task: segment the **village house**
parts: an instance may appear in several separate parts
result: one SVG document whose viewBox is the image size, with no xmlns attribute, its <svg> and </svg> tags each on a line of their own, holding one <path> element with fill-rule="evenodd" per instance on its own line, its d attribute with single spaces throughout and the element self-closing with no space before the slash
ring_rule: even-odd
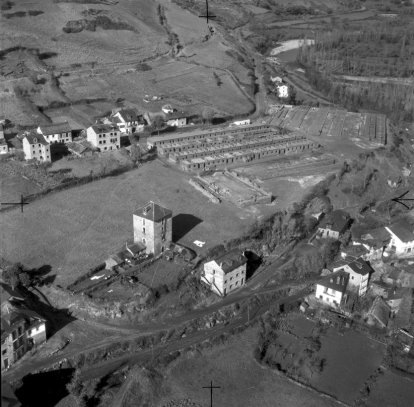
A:
<svg viewBox="0 0 414 407">
<path fill-rule="evenodd" d="M 279 85 L 276 87 L 278 96 L 280 98 L 288 98 L 289 96 L 289 88 L 287 85 L 283 84 L 281 85 Z"/>
<path fill-rule="evenodd" d="M 131 134 L 137 132 L 143 132 L 144 128 L 147 123 L 143 116 L 144 115 L 139 114 L 135 109 L 123 109 L 116 112 L 111 115 L 110 120 L 115 123 L 119 130 L 123 134 Z"/>
<path fill-rule="evenodd" d="M 0 154 L 7 154 L 8 152 L 8 145 L 5 139 L 4 135 L 3 124 L 0 124 Z"/>
<path fill-rule="evenodd" d="M 339 307 L 346 299 L 346 290 L 348 285 L 349 277 L 348 273 L 341 270 L 327 276 L 316 284 L 315 298 L 323 303 L 335 308 Z"/>
<path fill-rule="evenodd" d="M 89 157 L 93 155 L 94 150 L 92 146 L 88 141 L 84 140 L 82 141 L 75 141 L 67 144 L 68 151 L 73 155 L 79 158 L 82 157 Z"/>
<path fill-rule="evenodd" d="M 355 247 L 362 247 L 366 249 L 366 253 L 361 256 L 366 260 L 379 260 L 382 258 L 384 251 L 390 240 L 390 236 L 384 228 L 378 228 L 369 231 L 369 232 L 362 234 L 359 238 L 355 237 L 352 238 L 352 245 Z"/>
<path fill-rule="evenodd" d="M 26 308 L 24 304 L 24 299 L 20 294 L 13 290 L 8 285 L 1 283 L 1 364 L 1 370 L 7 369 L 24 355 L 27 351 L 40 344 L 46 341 L 46 321 L 39 315 L 35 312 Z"/>
<path fill-rule="evenodd" d="M 335 210 L 330 214 L 326 215 L 319 224 L 318 229 L 317 236 L 321 238 L 326 238 L 339 239 L 349 226 L 350 220 L 349 214 L 341 210 Z"/>
<path fill-rule="evenodd" d="M 400 222 L 385 227 L 391 238 L 385 253 L 383 255 L 390 255 L 394 254 L 402 257 L 414 256 L 414 238 L 413 227 L 405 223 Z"/>
<path fill-rule="evenodd" d="M 244 285 L 246 281 L 246 276 L 247 258 L 237 249 L 235 249 L 215 259 L 204 264 L 204 268 L 201 277 L 201 281 L 207 284 L 213 292 L 221 296 L 224 296 L 234 290 Z"/>
<path fill-rule="evenodd" d="M 105 269 L 111 269 L 116 266 L 131 262 L 139 257 L 141 253 L 145 252 L 145 245 L 139 242 L 137 243 L 129 244 L 127 242 L 124 249 L 110 256 L 105 262 Z"/>
<path fill-rule="evenodd" d="M 120 132 L 117 127 L 113 125 L 100 124 L 96 124 L 91 126 L 87 129 L 87 141 L 91 143 L 95 147 L 96 147 L 101 151 L 106 151 L 115 150 L 120 148 Z"/>
<path fill-rule="evenodd" d="M 145 245 L 147 254 L 151 253 L 155 256 L 157 256 L 169 248 L 170 244 L 172 241 L 172 211 L 151 201 L 139 208 L 133 213 L 134 243 L 142 243 Z"/>
<path fill-rule="evenodd" d="M 333 267 L 333 272 L 337 271 L 342 270 L 349 274 L 349 279 L 348 288 L 357 290 L 359 296 L 363 296 L 367 291 L 370 274 L 374 273 L 374 271 L 370 265 L 366 261 L 361 258 L 359 258 L 353 261 L 352 261 L 347 264 L 336 267 Z"/>
<path fill-rule="evenodd" d="M 30 132 L 25 135 L 22 142 L 25 159 L 28 160 L 34 159 L 43 162 L 51 162 L 51 158 L 50 145 L 41 134 L 37 134 L 33 132 Z"/>
<path fill-rule="evenodd" d="M 72 142 L 72 133 L 70 125 L 66 121 L 61 123 L 55 123 L 43 125 L 39 125 L 37 129 L 37 133 L 43 135 L 46 141 L 51 144 L 56 143 L 67 143 Z"/>
<path fill-rule="evenodd" d="M 167 126 L 172 127 L 182 127 L 187 125 L 188 121 L 188 115 L 182 112 L 173 112 L 168 114 L 164 114 L 164 119 L 166 123 Z"/>
</svg>

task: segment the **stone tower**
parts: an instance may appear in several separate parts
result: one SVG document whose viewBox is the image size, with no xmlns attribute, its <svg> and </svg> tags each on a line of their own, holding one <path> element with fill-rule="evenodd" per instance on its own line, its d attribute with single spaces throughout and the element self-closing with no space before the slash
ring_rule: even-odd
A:
<svg viewBox="0 0 414 407">
<path fill-rule="evenodd" d="M 155 257 L 168 248 L 172 240 L 172 211 L 151 201 L 136 210 L 133 215 L 134 240 L 135 244 L 139 242 L 145 244 L 146 248 L 146 253 L 153 253 Z"/>
</svg>

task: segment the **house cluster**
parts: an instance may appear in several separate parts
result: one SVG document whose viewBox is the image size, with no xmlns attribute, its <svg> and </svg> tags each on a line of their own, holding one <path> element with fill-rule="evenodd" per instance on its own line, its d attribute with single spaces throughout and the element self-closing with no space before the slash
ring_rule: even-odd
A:
<svg viewBox="0 0 414 407">
<path fill-rule="evenodd" d="M 1 370 L 7 369 L 25 354 L 34 347 L 46 341 L 46 320 L 34 311 L 30 309 L 26 306 L 24 298 L 18 291 L 14 290 L 8 285 L 1 283 L 0 291 L 1 293 Z"/>
<path fill-rule="evenodd" d="M 391 321 L 398 326 L 406 326 L 409 320 L 409 315 L 404 315 L 401 305 L 409 290 L 414 287 L 414 227 L 407 222 L 399 221 L 383 227 L 373 229 L 352 237 L 349 245 L 341 250 L 341 258 L 324 270 L 322 279 L 316 284 L 314 299 L 319 303 L 341 312 L 349 312 L 356 298 L 364 297 L 369 291 L 371 301 L 369 309 L 366 313 L 366 322 L 384 327 L 389 327 Z M 336 210 L 321 220 L 315 238 L 320 239 L 340 239 L 349 227 L 351 220 L 347 212 Z"/>
<path fill-rule="evenodd" d="M 121 137 L 144 131 L 146 126 L 151 126 L 155 117 L 160 116 L 165 126 L 172 127 L 182 127 L 188 124 L 190 115 L 174 108 L 169 105 L 164 105 L 159 113 L 141 113 L 132 108 L 118 109 L 113 110 L 109 116 L 98 119 L 96 123 L 85 129 L 72 129 L 67 121 L 63 122 L 40 125 L 36 128 L 22 132 L 18 137 L 21 141 L 25 159 L 47 163 L 53 160 L 53 151 L 57 148 L 56 144 L 65 145 L 68 151 L 78 157 L 92 155 L 94 151 L 104 152 L 119 149 L 121 145 Z M 4 136 L 3 126 L 4 120 L 0 124 L 0 154 L 6 154 L 10 152 L 10 148 Z M 86 137 L 74 137 L 73 133 L 82 133 L 86 133 Z"/>
</svg>

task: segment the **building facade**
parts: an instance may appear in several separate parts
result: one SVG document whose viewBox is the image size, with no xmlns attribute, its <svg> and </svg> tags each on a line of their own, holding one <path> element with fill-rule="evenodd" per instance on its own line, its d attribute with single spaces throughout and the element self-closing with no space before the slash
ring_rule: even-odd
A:
<svg viewBox="0 0 414 407">
<path fill-rule="evenodd" d="M 414 256 L 414 232 L 412 231 L 412 227 L 399 223 L 398 223 L 385 227 L 391 238 L 386 250 L 398 256 Z"/>
<path fill-rule="evenodd" d="M 349 279 L 349 274 L 341 270 L 337 272 L 331 274 L 321 281 L 317 283 L 316 288 L 315 297 L 323 303 L 335 308 L 340 306 L 346 298 L 346 291 Z"/>
<path fill-rule="evenodd" d="M 335 210 L 330 214 L 326 215 L 319 224 L 318 229 L 317 236 L 322 238 L 326 238 L 339 239 L 342 234 L 347 230 L 350 220 L 349 215 L 345 212 L 341 210 Z"/>
<path fill-rule="evenodd" d="M 151 201 L 139 208 L 133 213 L 134 243 L 143 243 L 146 247 L 146 254 L 152 253 L 155 257 L 168 249 L 172 240 L 172 211 Z"/>
<path fill-rule="evenodd" d="M 4 136 L 3 124 L 0 123 L 0 154 L 7 154 L 8 152 L 8 146 Z"/>
<path fill-rule="evenodd" d="M 37 133 L 43 135 L 46 141 L 51 144 L 58 143 L 64 143 L 64 144 L 72 142 L 72 133 L 70 125 L 66 121 L 61 123 L 56 123 L 44 125 L 40 125 L 37 129 Z"/>
<path fill-rule="evenodd" d="M 246 274 L 247 260 L 245 256 L 237 250 L 233 250 L 211 261 L 204 264 L 203 271 L 201 277 L 201 281 L 208 285 L 212 291 L 221 296 L 225 296 L 232 291 L 241 287 L 246 283 Z"/>
<path fill-rule="evenodd" d="M 368 289 L 368 285 L 370 274 L 372 274 L 374 271 L 368 263 L 361 258 L 359 258 L 347 264 L 339 267 L 334 267 L 333 270 L 334 272 L 342 270 L 349 274 L 349 280 L 348 285 L 349 289 L 357 291 L 358 295 L 361 296 L 365 295 Z"/>
<path fill-rule="evenodd" d="M 131 134 L 137 132 L 143 132 L 146 122 L 143 116 L 139 114 L 133 109 L 123 109 L 111 115 L 111 119 L 117 126 L 120 132 L 124 134 Z"/>
<path fill-rule="evenodd" d="M 118 128 L 113 125 L 100 124 L 96 124 L 91 126 L 87 129 L 87 141 L 91 143 L 95 147 L 99 149 L 99 151 L 108 151 L 115 150 L 120 148 L 120 132 Z"/>
<path fill-rule="evenodd" d="M 50 145 L 41 134 L 30 133 L 25 135 L 22 142 L 23 146 L 24 155 L 26 160 L 35 159 L 41 162 L 52 162 L 51 158 Z"/>
</svg>

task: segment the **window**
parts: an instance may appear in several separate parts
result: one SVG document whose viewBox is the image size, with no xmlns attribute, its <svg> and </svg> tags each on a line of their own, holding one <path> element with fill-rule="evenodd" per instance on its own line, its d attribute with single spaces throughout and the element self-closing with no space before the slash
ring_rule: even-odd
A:
<svg viewBox="0 0 414 407">
<path fill-rule="evenodd" d="M 145 244 L 146 243 L 146 239 L 144 238 L 142 238 L 142 242 Z"/>
<path fill-rule="evenodd" d="M 238 281 L 236 281 L 235 285 L 237 286 L 238 285 Z"/>
<path fill-rule="evenodd" d="M 354 280 L 354 276 L 352 276 L 351 279 Z"/>
<path fill-rule="evenodd" d="M 226 281 L 225 279 L 224 284 L 227 284 L 227 280 Z"/>
<path fill-rule="evenodd" d="M 244 278 L 242 278 L 241 280 L 241 284 L 242 286 L 244 282 Z"/>
<path fill-rule="evenodd" d="M 143 234 L 147 233 L 145 232 L 145 228 L 144 226 L 142 230 Z"/>
<path fill-rule="evenodd" d="M 18 335 L 21 336 L 22 334 L 22 327 L 20 327 L 22 326 L 18 327 Z"/>
<path fill-rule="evenodd" d="M 230 289 L 232 289 L 232 287 L 234 286 L 230 285 Z"/>
<path fill-rule="evenodd" d="M 18 332 L 14 331 L 12 333 L 12 339 L 15 340 L 17 339 L 17 333 Z"/>
<path fill-rule="evenodd" d="M 321 294 L 319 297 L 322 301 L 323 297 Z"/>
<path fill-rule="evenodd" d="M 102 142 L 103 141 L 99 140 L 99 144 L 102 144 Z"/>
<path fill-rule="evenodd" d="M 5 350 L 2 350 L 2 355 L 5 355 L 7 353 L 7 349 L 3 349 Z"/>
<path fill-rule="evenodd" d="M 28 335 L 31 335 L 32 334 L 32 330 L 30 328 L 28 331 Z"/>
</svg>

